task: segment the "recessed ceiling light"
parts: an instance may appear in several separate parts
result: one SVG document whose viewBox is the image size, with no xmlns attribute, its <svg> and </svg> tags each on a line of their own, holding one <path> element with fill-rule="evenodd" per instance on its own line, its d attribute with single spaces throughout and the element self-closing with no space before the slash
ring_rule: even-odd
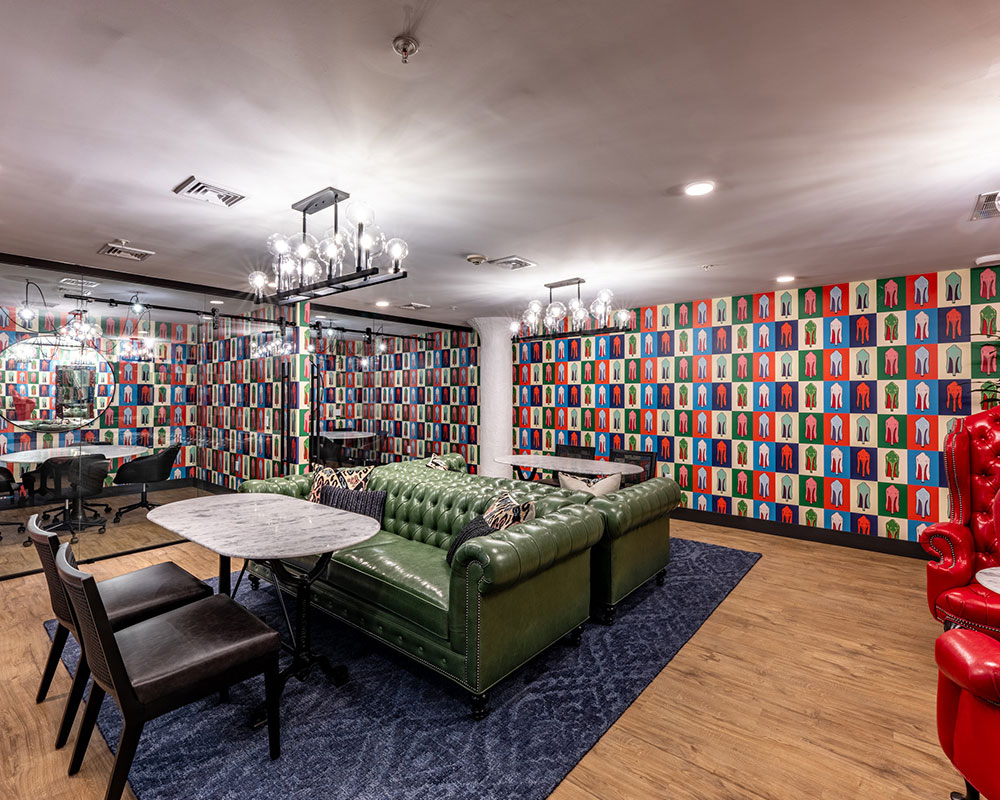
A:
<svg viewBox="0 0 1000 800">
<path fill-rule="evenodd" d="M 716 185 L 714 181 L 710 180 L 702 180 L 686 184 L 683 188 L 684 193 L 689 196 L 699 196 L 706 195 L 714 191 Z"/>
<path fill-rule="evenodd" d="M 786 275 L 776 277 L 777 282 L 782 283 L 787 283 L 792 282 L 795 280 L 794 276 Z"/>
<path fill-rule="evenodd" d="M 391 303 L 387 300 L 379 300 L 374 304 L 378 307 L 383 307 L 381 308 L 388 307 Z"/>
<path fill-rule="evenodd" d="M 219 300 L 209 300 L 210 304 L 215 305 L 223 305 L 225 301 Z"/>
</svg>

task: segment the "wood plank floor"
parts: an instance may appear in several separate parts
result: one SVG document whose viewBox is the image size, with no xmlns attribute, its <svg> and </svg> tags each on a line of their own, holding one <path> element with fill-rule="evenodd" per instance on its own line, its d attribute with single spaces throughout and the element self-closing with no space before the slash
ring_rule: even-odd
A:
<svg viewBox="0 0 1000 800">
<path fill-rule="evenodd" d="M 761 552 L 765 555 L 694 637 L 558 787 L 551 800 L 611 800 L 615 798 L 710 798 L 714 800 L 818 800 L 944 798 L 961 783 L 937 745 L 935 726 L 936 673 L 932 645 L 940 630 L 927 611 L 923 562 L 677 520 L 673 535 Z M 33 700 L 49 643 L 40 623 L 51 616 L 41 575 L 0 582 L 0 797 L 11 800 L 88 800 L 102 797 L 111 766 L 110 753 L 96 733 L 81 773 L 70 780 L 65 774 L 69 753 L 51 747 L 69 680 L 64 671 L 58 673 L 48 700 L 37 707 Z M 217 573 L 216 556 L 194 545 L 184 544 L 92 564 L 99 580 L 169 558 L 203 578 Z"/>
</svg>

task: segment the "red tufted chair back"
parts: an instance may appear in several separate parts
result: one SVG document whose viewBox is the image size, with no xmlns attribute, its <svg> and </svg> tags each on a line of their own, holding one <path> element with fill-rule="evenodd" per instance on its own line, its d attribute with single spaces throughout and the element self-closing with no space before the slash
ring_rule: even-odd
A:
<svg viewBox="0 0 1000 800">
<path fill-rule="evenodd" d="M 1000 566 L 1000 551 L 994 519 L 994 501 L 1000 491 L 1000 408 L 984 411 L 957 421 L 945 444 L 945 467 L 948 479 L 951 505 L 951 522 L 966 526 L 970 529 L 975 540 L 975 557 L 974 572 L 984 568 Z"/>
</svg>

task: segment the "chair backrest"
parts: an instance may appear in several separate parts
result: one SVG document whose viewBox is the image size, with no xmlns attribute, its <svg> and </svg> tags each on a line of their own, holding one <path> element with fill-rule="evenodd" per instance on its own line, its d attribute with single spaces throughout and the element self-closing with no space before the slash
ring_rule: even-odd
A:
<svg viewBox="0 0 1000 800">
<path fill-rule="evenodd" d="M 654 477 L 655 471 L 655 453 L 631 450 L 620 450 L 612 449 L 610 455 L 611 462 L 634 464 L 643 467 L 643 473 L 622 475 L 622 485 L 633 485 Z"/>
<path fill-rule="evenodd" d="M 998 491 L 1000 469 L 1000 408 L 984 411 L 956 421 L 945 442 L 944 465 L 949 484 L 949 497 L 951 505 L 951 522 L 968 526 L 973 535 L 976 553 L 973 571 L 1000 566 L 1000 544 L 993 518 L 993 503 Z M 930 522 L 938 521 L 936 516 L 932 516 Z"/>
<path fill-rule="evenodd" d="M 146 483 L 167 480 L 170 476 L 170 472 L 182 445 L 175 444 L 157 453 L 141 456 L 124 464 L 120 467 L 116 476 L 116 483 Z"/>
<path fill-rule="evenodd" d="M 56 555 L 59 548 L 59 540 L 57 534 L 48 532 L 39 527 L 37 514 L 32 514 L 26 524 L 27 535 L 33 543 L 38 554 L 46 581 L 52 610 L 60 624 L 70 630 L 75 631 L 76 627 L 69 600 L 56 567 Z"/>
<path fill-rule="evenodd" d="M 128 679 L 128 675 L 94 576 L 78 570 L 69 544 L 62 544 L 57 552 L 56 564 L 59 575 L 71 603 L 77 624 L 77 632 L 94 679 L 103 689 L 119 698 L 134 699 L 134 692 Z"/>
<path fill-rule="evenodd" d="M 595 459 L 595 447 L 556 443 L 555 455 L 559 457 L 564 457 L 586 459 Z"/>
<path fill-rule="evenodd" d="M 5 491 L 12 492 L 16 485 L 16 481 L 11 471 L 4 467 L 0 467 L 0 491 Z"/>
<path fill-rule="evenodd" d="M 75 496 L 86 497 L 92 497 L 98 495 L 103 491 L 104 483 L 110 469 L 110 461 L 98 457 L 94 458 L 81 459 L 79 472 L 75 474 L 70 473 L 70 480 L 73 487 Z"/>
</svg>

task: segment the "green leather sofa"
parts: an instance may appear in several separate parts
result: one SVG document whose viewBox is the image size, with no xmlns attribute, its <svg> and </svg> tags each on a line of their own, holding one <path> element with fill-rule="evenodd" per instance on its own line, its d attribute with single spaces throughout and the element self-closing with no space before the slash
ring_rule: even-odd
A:
<svg viewBox="0 0 1000 800">
<path fill-rule="evenodd" d="M 657 477 L 600 497 L 578 493 L 580 500 L 600 512 L 604 521 L 604 535 L 591 552 L 591 616 L 609 624 L 613 622 L 617 605 L 626 597 L 655 576 L 662 585 L 670 555 L 669 513 L 680 504 L 681 490 L 672 478 Z M 468 475 L 466 462 L 460 454 L 449 454 L 442 457 L 450 467 L 449 472 L 431 470 L 426 466 L 428 459 L 394 463 L 381 468 L 415 476 L 434 471 L 452 481 L 476 482 L 490 485 L 495 493 L 505 489 L 513 491 L 526 485 L 524 481 Z M 557 487 L 536 482 L 532 484 L 540 494 L 548 491 L 561 492 Z"/>
<path fill-rule="evenodd" d="M 381 530 L 369 540 L 334 554 L 326 574 L 313 585 L 313 604 L 458 683 L 472 694 L 474 717 L 485 716 L 488 689 L 564 636 L 578 637 L 590 612 L 590 549 L 601 540 L 605 524 L 600 513 L 588 506 L 584 495 L 522 483 L 512 491 L 518 501 L 534 500 L 537 518 L 467 542 L 459 548 L 450 568 L 445 557 L 452 538 L 475 516 L 482 513 L 496 492 L 490 482 L 421 467 L 420 472 L 388 466 L 375 469 L 367 488 L 388 492 Z M 242 492 L 274 492 L 306 498 L 313 476 L 300 475 L 287 478 L 245 481 L 238 489 Z M 272 578 L 264 566 L 252 563 L 249 568 L 254 581 Z M 308 568 L 310 560 L 290 561 L 291 567 Z"/>
</svg>

